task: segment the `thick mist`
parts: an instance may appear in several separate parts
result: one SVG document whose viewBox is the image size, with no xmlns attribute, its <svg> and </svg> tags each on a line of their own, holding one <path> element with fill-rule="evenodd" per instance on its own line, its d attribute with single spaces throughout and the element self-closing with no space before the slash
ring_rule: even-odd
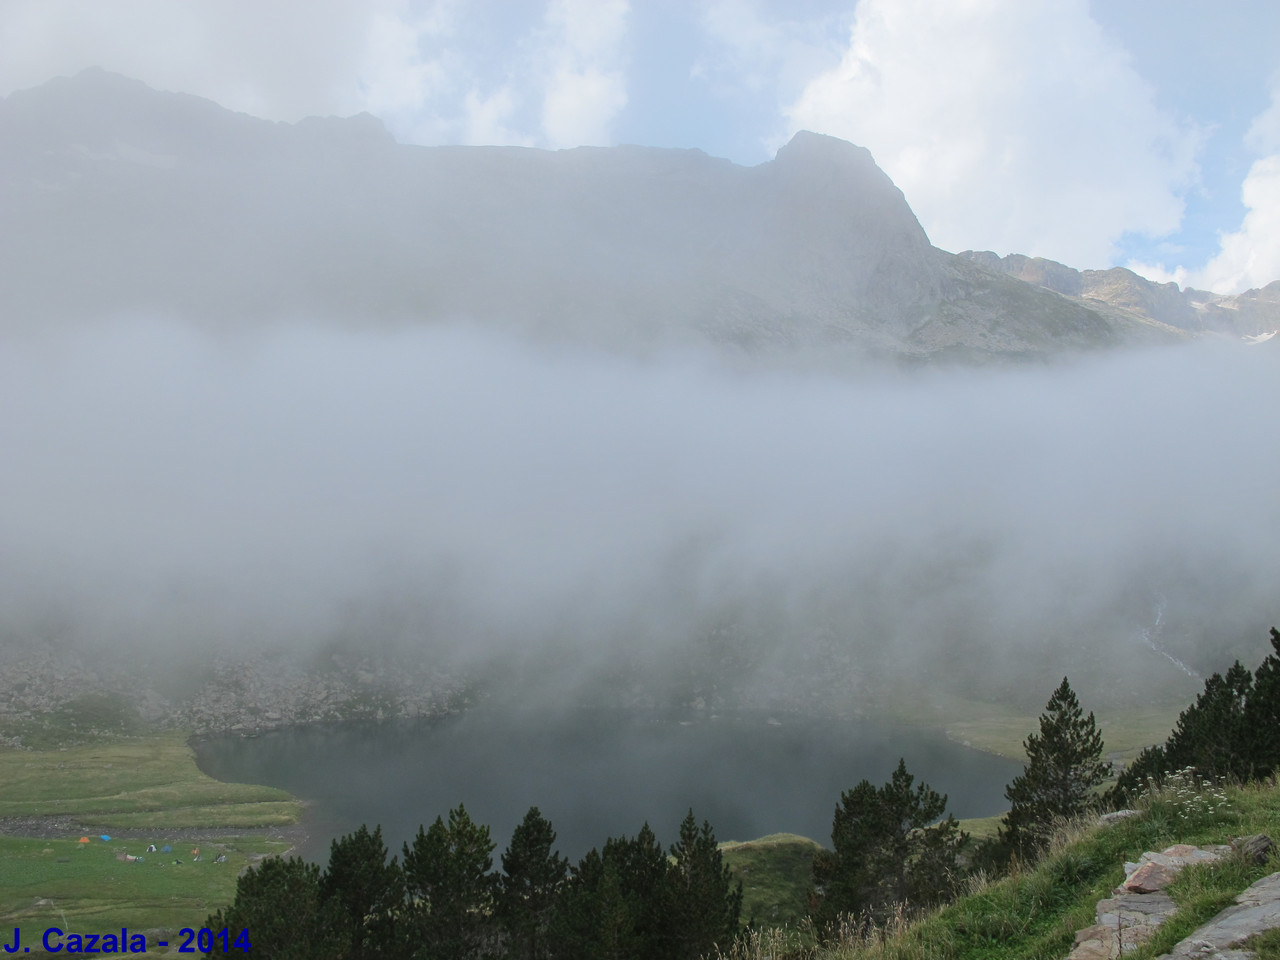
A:
<svg viewBox="0 0 1280 960">
<path fill-rule="evenodd" d="M 8 644 L 59 643 L 167 662 L 260 648 L 311 652 L 336 643 L 390 649 L 511 678 L 554 699 L 621 671 L 703 691 L 706 681 L 751 697 L 789 689 L 847 709 L 885 677 L 966 686 L 971 694 L 1043 702 L 1046 682 L 1065 672 L 1096 697 L 1195 691 L 1197 674 L 1261 656 L 1267 626 L 1280 619 L 1280 432 L 1277 351 L 1218 343 L 1113 354 L 1051 367 L 824 376 L 728 368 L 707 355 L 673 353 L 641 359 L 528 341 L 463 324 L 357 332 L 292 324 L 221 336 L 154 319 L 5 337 L 0 348 L 0 634 Z"/>
</svg>

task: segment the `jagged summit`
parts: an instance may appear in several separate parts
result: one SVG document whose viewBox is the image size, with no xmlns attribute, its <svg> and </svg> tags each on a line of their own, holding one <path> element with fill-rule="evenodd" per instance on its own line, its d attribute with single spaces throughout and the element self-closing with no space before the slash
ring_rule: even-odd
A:
<svg viewBox="0 0 1280 960">
<path fill-rule="evenodd" d="M 798 133 L 770 162 L 747 168 L 694 151 L 627 147 L 550 151 L 505 147 L 419 147 L 398 145 L 373 117 L 309 119 L 293 125 L 256 119 L 194 96 L 162 92 L 104 70 L 89 70 L 0 100 L 0 213 L 9 227 L 0 243 L 0 280 L 9 321 L 38 323 L 142 311 L 223 325 L 309 317 L 355 323 L 472 320 L 630 351 L 681 343 L 830 365 L 861 357 L 1018 358 L 1180 335 L 1177 330 L 1057 295 L 934 249 L 903 196 L 864 148 L 810 132 Z"/>
</svg>

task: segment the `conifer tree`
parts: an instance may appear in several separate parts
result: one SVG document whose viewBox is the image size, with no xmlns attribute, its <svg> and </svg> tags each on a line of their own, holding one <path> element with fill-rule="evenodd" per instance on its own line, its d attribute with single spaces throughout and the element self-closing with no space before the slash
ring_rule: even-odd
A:
<svg viewBox="0 0 1280 960">
<path fill-rule="evenodd" d="M 537 807 L 531 807 L 520 825 L 515 828 L 507 849 L 501 856 L 503 873 L 499 880 L 495 909 L 506 939 L 506 955 L 534 960 L 548 956 L 548 929 L 557 900 L 566 881 L 568 861 L 553 850 L 556 834 L 550 822 L 542 817 Z"/>
<path fill-rule="evenodd" d="M 621 837 L 607 839 L 601 855 L 605 866 L 615 871 L 622 897 L 630 904 L 632 911 L 632 924 L 637 942 L 635 957 L 641 960 L 664 957 L 663 943 L 668 931 L 665 909 L 667 905 L 668 862 L 662 846 L 646 821 L 634 838 Z"/>
<path fill-rule="evenodd" d="M 234 902 L 224 911 L 220 909 L 206 920 L 205 927 L 213 932 L 227 928 L 233 944 L 243 931 L 252 946 L 251 955 L 284 960 L 322 960 L 339 956 L 342 945 L 336 931 L 337 916 L 332 907 L 322 902 L 320 891 L 320 868 L 299 858 L 270 857 L 247 869 L 237 880 Z M 222 954 L 221 946 L 216 944 L 211 953 Z"/>
<path fill-rule="evenodd" d="M 1088 808 L 1093 789 L 1104 781 L 1111 772 L 1111 764 L 1103 760 L 1103 743 L 1092 712 L 1086 718 L 1068 681 L 1066 676 L 1050 698 L 1039 721 L 1040 732 L 1029 736 L 1024 744 L 1028 759 L 1022 775 L 1016 777 L 1004 794 L 1012 806 L 1005 818 L 1002 838 L 1016 848 L 1036 848 L 1048 841 L 1055 819 L 1076 817 Z"/>
<path fill-rule="evenodd" d="M 439 815 L 429 829 L 420 828 L 411 847 L 405 843 L 403 851 L 405 881 L 410 903 L 407 909 L 411 956 L 432 960 L 473 960 L 482 956 L 493 938 L 492 907 L 497 877 L 491 873 L 493 844 L 487 826 L 474 823 L 462 804 L 449 812 L 448 826 Z"/>
<path fill-rule="evenodd" d="M 1271 628 L 1271 643 L 1275 651 L 1267 656 L 1253 674 L 1236 661 L 1225 675 L 1216 673 L 1209 677 L 1195 702 L 1180 714 L 1177 725 L 1164 745 L 1145 749 L 1120 777 L 1111 799 L 1115 803 L 1129 802 L 1143 790 L 1148 779 L 1159 782 L 1166 774 L 1192 766 L 1199 775 L 1212 778 L 1228 777 L 1244 780 L 1266 777 L 1280 769 L 1280 631 Z"/>
<path fill-rule="evenodd" d="M 1237 660 L 1224 675 L 1215 673 L 1206 682 L 1204 691 L 1198 696 L 1194 705 L 1181 714 L 1170 741 L 1166 746 L 1166 760 L 1174 771 L 1193 766 L 1201 775 L 1215 778 L 1222 777 L 1249 778 L 1251 765 L 1250 734 L 1245 710 L 1253 692 L 1253 674 Z"/>
<path fill-rule="evenodd" d="M 672 957 L 693 960 L 712 953 L 717 945 L 726 945 L 737 934 L 742 902 L 742 884 L 733 879 L 730 869 L 725 863 L 710 824 L 706 820 L 699 829 L 691 808 L 680 827 L 679 843 L 672 845 L 667 890 Z"/>
<path fill-rule="evenodd" d="M 914 779 L 902 758 L 890 781 L 878 789 L 865 779 L 842 795 L 833 820 L 832 851 L 819 851 L 813 863 L 814 890 L 811 899 L 811 911 L 820 923 L 832 923 L 843 913 L 880 920 L 896 904 L 928 905 L 949 897 L 959 874 L 957 857 L 968 839 L 952 816 L 938 822 L 945 811 L 947 798 L 923 783 L 913 788 Z"/>
<path fill-rule="evenodd" d="M 355 959 L 398 956 L 397 925 L 399 910 L 403 900 L 403 878 L 396 858 L 387 861 L 388 848 L 383 843 L 380 825 L 371 833 L 364 824 L 356 832 L 332 842 L 328 866 L 318 882 L 321 898 L 335 908 L 343 938 L 348 946 L 345 955 Z"/>
<path fill-rule="evenodd" d="M 593 848 L 573 869 L 556 907 L 552 922 L 551 955 L 559 960 L 628 960 L 641 954 L 643 944 L 635 929 L 639 910 L 634 898 L 624 891 L 615 861 L 606 863 L 599 850 Z"/>
<path fill-rule="evenodd" d="M 1269 633 L 1274 652 L 1268 655 L 1254 672 L 1253 689 L 1246 705 L 1243 728 L 1251 742 L 1248 751 L 1251 776 L 1259 778 L 1267 777 L 1280 770 L 1280 631 L 1273 627 Z"/>
</svg>

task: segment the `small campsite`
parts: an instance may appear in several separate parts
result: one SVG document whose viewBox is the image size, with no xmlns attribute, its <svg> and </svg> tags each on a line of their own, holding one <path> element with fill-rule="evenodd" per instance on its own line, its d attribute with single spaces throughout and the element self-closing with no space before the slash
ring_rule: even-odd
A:
<svg viewBox="0 0 1280 960">
<path fill-rule="evenodd" d="M 246 865 L 262 857 L 285 852 L 295 843 L 302 806 L 283 791 L 265 787 L 221 783 L 201 774 L 183 737 L 166 735 L 39 751 L 0 750 L 0 928 L 21 927 L 25 944 L 38 944 L 39 933 L 49 927 L 78 932 L 177 930 L 184 926 L 197 926 L 234 896 L 236 878 Z"/>
</svg>

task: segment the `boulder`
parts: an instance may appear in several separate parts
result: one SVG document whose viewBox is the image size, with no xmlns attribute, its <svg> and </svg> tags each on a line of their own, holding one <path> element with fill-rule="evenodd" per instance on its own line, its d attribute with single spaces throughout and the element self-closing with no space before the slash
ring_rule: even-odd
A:
<svg viewBox="0 0 1280 960">
<path fill-rule="evenodd" d="M 1148 894 L 1163 890 L 1176 878 L 1179 871 L 1176 866 L 1152 862 L 1148 862 L 1141 866 L 1125 879 L 1123 886 L 1128 892 L 1143 894 Z"/>
<path fill-rule="evenodd" d="M 1247 861 L 1259 865 L 1265 864 L 1274 846 L 1273 842 L 1265 833 L 1237 838 L 1231 845 L 1232 850 Z"/>
</svg>

